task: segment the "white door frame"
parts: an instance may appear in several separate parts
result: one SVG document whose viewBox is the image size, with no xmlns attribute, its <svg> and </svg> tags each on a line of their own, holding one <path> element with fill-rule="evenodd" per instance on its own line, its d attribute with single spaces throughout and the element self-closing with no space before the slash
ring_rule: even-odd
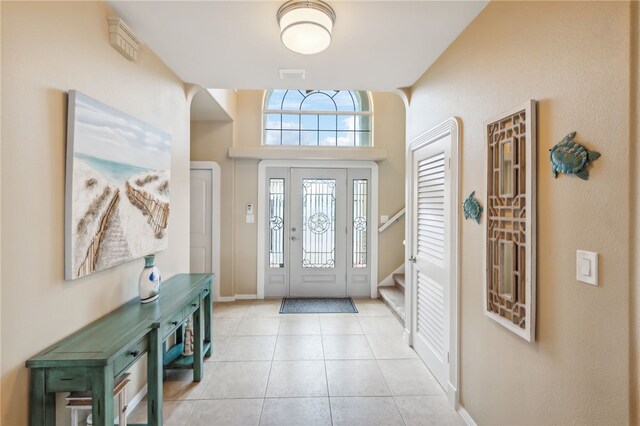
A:
<svg viewBox="0 0 640 426">
<path fill-rule="evenodd" d="M 356 168 L 365 168 L 371 170 L 371 210 L 370 214 L 371 244 L 371 298 L 377 298 L 378 251 L 378 164 L 372 161 L 310 160 L 264 160 L 259 163 L 258 172 L 258 204 L 256 221 L 258 226 L 257 245 L 257 299 L 265 299 L 265 269 L 266 255 L 265 251 L 266 223 L 264 219 L 268 211 L 264 201 L 266 196 L 266 169 L 272 167 L 330 168 L 339 168 L 343 169 Z"/>
<path fill-rule="evenodd" d="M 457 409 L 459 404 L 458 390 L 459 386 L 459 300 L 460 296 L 459 279 L 459 223 L 460 217 L 459 174 L 459 145 L 461 137 L 460 132 L 461 126 L 458 118 L 452 117 L 442 123 L 413 139 L 408 146 L 406 162 L 406 212 L 405 233 L 407 240 L 405 247 L 405 254 L 407 259 L 416 254 L 411 252 L 413 246 L 412 223 L 414 219 L 411 191 L 412 187 L 413 165 L 413 156 L 415 151 L 449 135 L 451 141 L 449 162 L 451 183 L 451 201 L 450 266 L 450 324 L 449 347 L 449 372 L 448 389 L 445 389 L 450 403 Z M 407 288 L 405 292 L 405 317 L 409 320 L 405 321 L 405 333 L 409 345 L 413 345 L 413 296 L 415 285 L 412 281 L 413 273 L 413 264 L 407 260 L 406 265 L 407 270 L 405 275 Z"/>
<path fill-rule="evenodd" d="M 213 296 L 215 301 L 220 300 L 220 209 L 221 191 L 220 187 L 221 179 L 221 169 L 218 163 L 211 161 L 190 161 L 190 170 L 204 170 L 211 171 L 212 175 L 211 195 L 212 205 L 212 258 L 211 260 L 212 270 L 215 274 L 214 282 L 218 285 L 214 285 Z"/>
</svg>

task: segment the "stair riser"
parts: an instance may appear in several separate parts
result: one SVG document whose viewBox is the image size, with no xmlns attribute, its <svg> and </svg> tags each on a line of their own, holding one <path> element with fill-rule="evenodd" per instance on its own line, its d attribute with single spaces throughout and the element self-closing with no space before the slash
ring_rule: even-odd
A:
<svg viewBox="0 0 640 426">
<path fill-rule="evenodd" d="M 394 274 L 393 277 L 395 283 L 403 292 L 405 288 L 405 275 L 403 274 Z"/>
</svg>

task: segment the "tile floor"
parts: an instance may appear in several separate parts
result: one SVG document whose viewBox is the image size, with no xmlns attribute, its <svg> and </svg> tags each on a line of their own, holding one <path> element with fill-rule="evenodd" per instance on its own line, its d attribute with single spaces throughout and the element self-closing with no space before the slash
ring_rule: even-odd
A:
<svg viewBox="0 0 640 426">
<path fill-rule="evenodd" d="M 444 392 L 413 350 L 402 342 L 403 327 L 380 300 L 356 299 L 358 314 L 279 315 L 280 300 L 248 301 L 215 304 L 213 313 L 214 351 L 205 364 L 205 374 L 202 383 L 193 383 L 191 371 L 170 371 L 164 381 L 164 424 L 168 426 L 243 425 L 464 425 L 463 419 L 447 404 Z M 146 421 L 146 405 L 143 401 L 127 419 L 132 423 Z"/>
</svg>

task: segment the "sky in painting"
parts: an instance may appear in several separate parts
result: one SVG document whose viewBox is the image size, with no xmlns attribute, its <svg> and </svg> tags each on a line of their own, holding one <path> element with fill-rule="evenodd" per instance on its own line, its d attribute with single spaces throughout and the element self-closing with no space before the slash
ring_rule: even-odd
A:
<svg viewBox="0 0 640 426">
<path fill-rule="evenodd" d="M 170 169 L 171 153 L 171 137 L 164 132 L 79 92 L 75 92 L 74 152 L 76 152 L 110 161 L 149 169 L 160 170 Z"/>
</svg>

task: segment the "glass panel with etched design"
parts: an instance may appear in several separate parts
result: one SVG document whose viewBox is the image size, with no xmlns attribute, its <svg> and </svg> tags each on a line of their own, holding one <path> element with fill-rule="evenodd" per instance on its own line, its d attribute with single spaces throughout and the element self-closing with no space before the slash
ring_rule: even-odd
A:
<svg viewBox="0 0 640 426">
<path fill-rule="evenodd" d="M 368 180 L 364 179 L 353 179 L 353 204 L 352 208 L 353 212 L 352 223 L 352 254 L 353 260 L 352 264 L 354 268 L 367 268 L 367 239 L 368 195 Z"/>
<path fill-rule="evenodd" d="M 336 179 L 302 179 L 303 196 L 302 226 L 302 268 L 333 268 L 335 263 L 334 259 L 336 235 L 335 231 L 336 187 Z"/>
<path fill-rule="evenodd" d="M 284 268 L 284 224 L 285 216 L 284 214 L 285 200 L 284 186 L 285 182 L 283 178 L 271 178 L 269 185 L 269 226 L 270 230 L 269 243 L 269 268 Z"/>
</svg>

